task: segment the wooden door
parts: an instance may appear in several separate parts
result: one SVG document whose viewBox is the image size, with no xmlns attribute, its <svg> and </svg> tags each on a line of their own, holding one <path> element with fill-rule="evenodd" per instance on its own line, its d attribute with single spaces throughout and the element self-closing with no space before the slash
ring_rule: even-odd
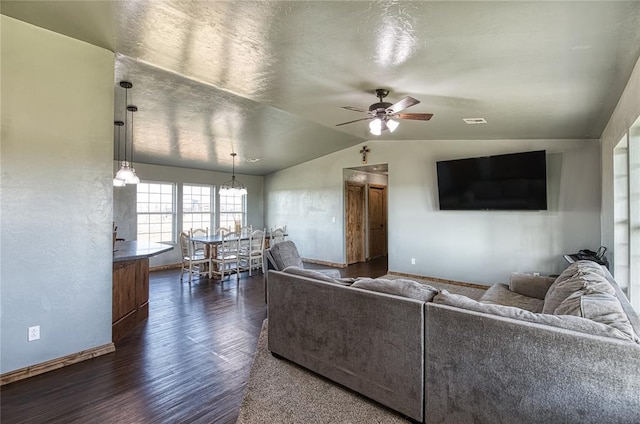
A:
<svg viewBox="0 0 640 424">
<path fill-rule="evenodd" d="M 368 191 L 368 216 L 369 238 L 369 258 L 373 258 L 387 255 L 387 200 L 386 186 L 370 185 Z"/>
<path fill-rule="evenodd" d="M 346 250 L 347 264 L 352 264 L 358 262 L 363 262 L 365 259 L 365 246 L 364 241 L 365 239 L 364 216 L 365 185 L 352 182 L 346 182 Z"/>
</svg>

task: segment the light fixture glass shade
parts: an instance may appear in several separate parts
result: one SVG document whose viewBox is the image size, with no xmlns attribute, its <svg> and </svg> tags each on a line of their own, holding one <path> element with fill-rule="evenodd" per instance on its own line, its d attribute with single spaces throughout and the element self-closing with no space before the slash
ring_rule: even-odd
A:
<svg viewBox="0 0 640 424">
<path fill-rule="evenodd" d="M 241 195 L 247 195 L 247 190 L 245 186 L 235 178 L 233 174 L 232 179 L 222 184 L 219 190 L 219 194 L 224 195 L 234 195 L 232 196 Z"/>
<path fill-rule="evenodd" d="M 131 168 L 132 173 L 132 177 L 127 180 L 126 183 L 127 184 L 132 184 L 134 185 L 140 183 L 140 180 L 136 173 L 134 168 Z"/>
<path fill-rule="evenodd" d="M 390 119 L 386 122 L 388 128 L 390 132 L 392 132 L 398 127 L 399 123 L 400 122 Z"/>
<path fill-rule="evenodd" d="M 382 121 L 378 118 L 376 118 L 369 123 L 370 132 L 374 135 L 381 135 L 382 129 Z"/>
<path fill-rule="evenodd" d="M 116 187 L 121 187 L 126 185 L 125 181 L 118 178 L 113 178 L 113 186 Z"/>
<path fill-rule="evenodd" d="M 118 179 L 122 180 L 126 182 L 133 178 L 134 174 L 129 165 L 129 162 L 125 161 L 122 161 L 120 169 L 116 172 L 115 178 Z"/>
</svg>

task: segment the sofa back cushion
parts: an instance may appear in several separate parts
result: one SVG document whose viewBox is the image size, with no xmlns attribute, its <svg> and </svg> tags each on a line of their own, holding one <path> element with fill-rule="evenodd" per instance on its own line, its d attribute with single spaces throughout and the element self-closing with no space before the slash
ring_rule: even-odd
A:
<svg viewBox="0 0 640 424">
<path fill-rule="evenodd" d="M 542 313 L 553 314 L 558 306 L 566 299 L 574 293 L 578 291 L 585 290 L 593 291 L 615 295 L 615 290 L 604 276 L 601 268 L 596 269 L 590 266 L 577 267 L 572 266 L 572 273 L 563 272 L 550 287 L 545 297 Z M 590 262 L 588 261 L 579 261 L 582 262 Z"/>
<path fill-rule="evenodd" d="M 493 315 L 561 328 L 599 336 L 612 337 L 629 341 L 637 341 L 621 331 L 614 327 L 577 316 L 567 315 L 558 315 L 540 314 L 531 312 L 515 307 L 481 303 L 465 296 L 453 294 L 443 289 L 438 295 L 434 297 L 433 303 L 441 304 Z"/>
<path fill-rule="evenodd" d="M 640 342 L 640 338 L 636 334 L 618 299 L 613 295 L 606 293 L 585 290 L 581 290 L 572 294 L 560 304 L 553 314 L 558 315 L 571 315 L 586 318 L 599 323 L 605 324 L 617 329 L 636 342 Z"/>
<path fill-rule="evenodd" d="M 386 279 L 358 278 L 352 285 L 352 287 L 379 292 L 420 300 L 426 302 L 430 302 L 438 293 L 438 289 L 428 285 L 419 283 L 415 281 L 407 279 L 393 279 L 395 280 Z"/>
<path fill-rule="evenodd" d="M 521 273 L 512 273 L 510 277 L 509 290 L 515 293 L 537 299 L 544 300 L 549 288 L 555 281 L 555 279 L 551 277 L 538 276 Z"/>
<path fill-rule="evenodd" d="M 302 276 L 326 282 L 349 286 L 347 285 L 351 285 L 347 278 L 344 280 L 333 278 L 322 272 L 315 270 L 311 269 L 307 269 L 296 266 L 289 266 L 282 271 L 290 274 Z"/>
<path fill-rule="evenodd" d="M 295 242 L 288 240 L 274 244 L 274 245 L 269 248 L 270 260 L 271 258 L 275 269 L 281 271 L 290 266 L 296 266 L 302 268 L 304 267 L 302 259 L 299 254 L 296 247 Z"/>
</svg>

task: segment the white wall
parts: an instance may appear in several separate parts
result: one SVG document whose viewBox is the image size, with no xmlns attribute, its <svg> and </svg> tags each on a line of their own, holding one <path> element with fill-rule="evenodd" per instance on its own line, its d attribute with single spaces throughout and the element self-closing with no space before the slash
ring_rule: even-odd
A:
<svg viewBox="0 0 640 424">
<path fill-rule="evenodd" d="M 136 172 L 142 181 L 151 181 L 175 183 L 177 191 L 183 183 L 202 184 L 208 184 L 218 187 L 231 178 L 231 173 L 218 172 L 135 163 Z M 118 228 L 118 237 L 128 240 L 135 240 L 137 232 L 136 227 L 137 223 L 136 210 L 136 188 L 134 184 L 123 187 L 113 187 L 114 199 L 114 220 Z M 247 221 L 256 228 L 264 228 L 264 200 L 263 185 L 264 177 L 236 174 L 237 179 L 247 186 Z M 172 251 L 150 258 L 150 266 L 154 266 L 181 263 L 181 253 L 177 239 Z M 177 212 L 181 210 L 182 199 L 178 195 L 177 204 Z M 180 231 L 182 220 L 180 214 L 178 212 L 177 223 Z M 219 214 L 219 205 L 216 203 L 216 214 Z M 114 162 L 114 167 L 118 165 Z"/>
<path fill-rule="evenodd" d="M 625 89 L 601 137 L 602 185 L 602 209 L 601 218 L 602 244 L 612 251 L 607 256 L 612 263 L 614 256 L 614 229 L 615 225 L 614 212 L 614 187 L 613 152 L 616 145 L 627 133 L 632 125 L 640 118 L 640 58 L 635 66 Z M 614 265 L 609 268 L 614 270 Z"/>
<path fill-rule="evenodd" d="M 113 138 L 114 54 L 108 51 L 1 15 L 2 60 L 1 65 L 2 90 L 1 181 L 0 301 L 1 309 L 1 374 L 109 343 L 111 339 L 112 266 L 111 231 L 112 212 L 111 165 Z M 35 325 L 41 326 L 41 340 L 27 343 L 27 327 Z"/>
<path fill-rule="evenodd" d="M 600 246 L 600 154 L 597 140 L 482 140 L 378 141 L 367 141 L 370 148 L 369 164 L 389 163 L 388 209 L 389 271 L 488 284 L 498 281 L 506 282 L 512 271 L 534 271 L 548 274 L 557 273 L 566 265 L 561 254 Z M 339 263 L 345 263 L 343 168 L 358 166 L 360 145 L 343 150 L 265 177 L 265 191 L 268 197 L 265 209 L 267 223 L 275 220 L 287 223 L 290 238 L 295 241 L 303 257 Z M 435 162 L 441 160 L 534 150 L 547 149 L 549 210 L 540 212 L 438 211 Z M 411 257 L 416 258 L 415 266 L 410 263 Z M 335 225 L 330 221 L 333 216 L 337 217 Z"/>
</svg>

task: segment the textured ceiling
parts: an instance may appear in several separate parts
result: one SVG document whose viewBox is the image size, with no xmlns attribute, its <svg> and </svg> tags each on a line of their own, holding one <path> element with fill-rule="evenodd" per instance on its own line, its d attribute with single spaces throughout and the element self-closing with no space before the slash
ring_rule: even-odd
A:
<svg viewBox="0 0 640 424">
<path fill-rule="evenodd" d="M 114 117 L 123 119 L 124 97 L 118 81 L 125 79 L 135 84 L 130 93 L 139 110 L 135 115 L 135 157 L 138 162 L 229 171 L 232 151 L 238 152 L 237 172 L 262 175 L 377 137 L 368 134 L 366 121 L 335 127 L 337 123 L 358 119 L 366 115 L 339 108 L 346 105 L 365 109 L 377 100 L 372 91 L 379 87 L 392 90 L 387 100 L 392 103 L 409 94 L 422 102 L 406 111 L 435 114 L 431 121 L 402 121 L 395 133 L 384 132 L 380 139 L 472 139 L 599 138 L 640 54 L 640 1 L 490 2 L 311 1 L 271 2 L 177 1 L 1 1 L 1 13 L 116 52 Z M 466 125 L 461 119 L 483 117 L 489 122 L 484 125 Z M 261 159 L 249 164 L 247 158 Z"/>
</svg>

